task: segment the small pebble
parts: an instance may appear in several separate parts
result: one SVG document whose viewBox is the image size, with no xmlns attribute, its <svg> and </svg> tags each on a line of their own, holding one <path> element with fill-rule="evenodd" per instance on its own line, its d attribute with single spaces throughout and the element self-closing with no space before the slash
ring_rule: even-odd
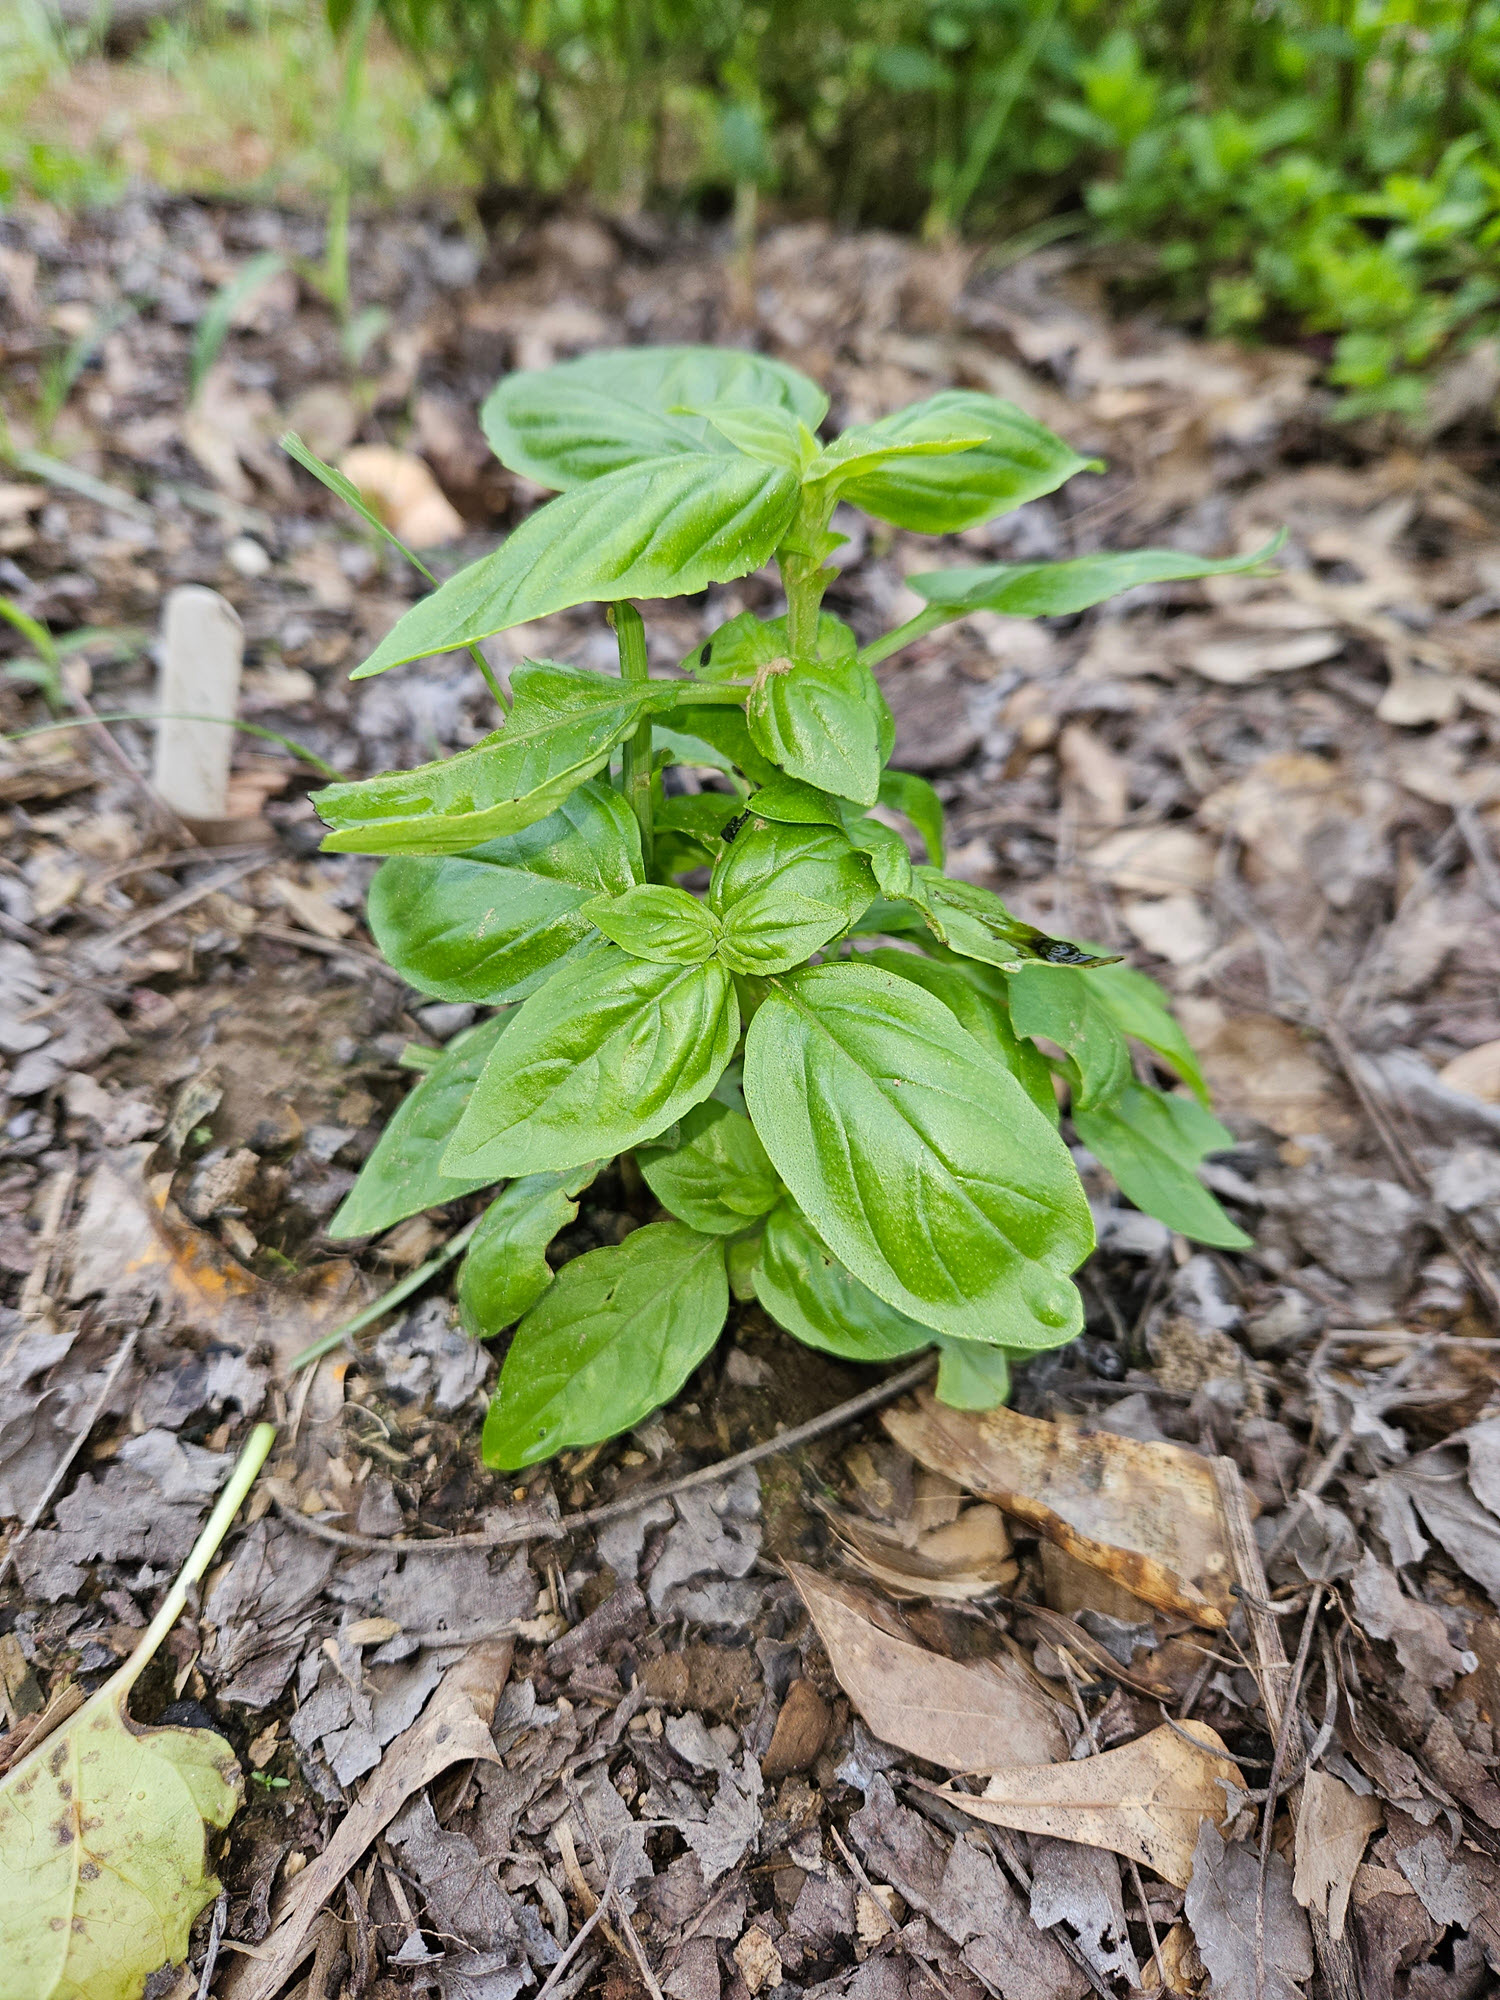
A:
<svg viewBox="0 0 1500 2000">
<path fill-rule="evenodd" d="M 226 558 L 232 568 L 241 576 L 247 579 L 257 579 L 266 575 L 272 567 L 272 560 L 266 549 L 252 537 L 242 535 L 235 538 L 227 547 Z"/>
</svg>

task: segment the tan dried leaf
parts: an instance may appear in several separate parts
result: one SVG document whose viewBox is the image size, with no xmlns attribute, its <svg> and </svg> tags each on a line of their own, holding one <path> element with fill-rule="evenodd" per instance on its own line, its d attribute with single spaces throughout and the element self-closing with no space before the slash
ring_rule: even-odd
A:
<svg viewBox="0 0 1500 2000">
<path fill-rule="evenodd" d="M 979 1413 L 947 1409 L 925 1391 L 915 1404 L 885 1413 L 887 1432 L 925 1466 L 946 1473 L 1151 1604 L 1218 1629 L 1229 1623 L 1232 1574 L 1222 1510 L 1208 1461 L 1174 1444 L 1144 1442 L 1074 1425 L 1029 1418 L 1005 1408 Z"/>
<path fill-rule="evenodd" d="M 432 547 L 458 538 L 464 532 L 464 521 L 444 495 L 426 464 L 414 455 L 386 446 L 357 446 L 345 453 L 340 468 L 358 489 L 366 502 L 398 537 L 413 549 Z"/>
<path fill-rule="evenodd" d="M 1461 1091 L 1489 1104 L 1500 1104 L 1500 1040 L 1494 1040 L 1468 1049 L 1445 1065 L 1439 1073 L 1440 1081 L 1451 1089 Z"/>
<path fill-rule="evenodd" d="M 970 1507 L 956 1519 L 917 1536 L 914 1540 L 827 1505 L 823 1510 L 850 1561 L 898 1597 L 926 1597 L 949 1601 L 967 1601 L 1012 1585 L 1018 1574 L 1002 1512 L 992 1505 Z"/>
<path fill-rule="evenodd" d="M 1371 1834 L 1382 1824 L 1383 1811 L 1375 1796 L 1361 1796 L 1336 1777 L 1314 1769 L 1305 1776 L 1295 1835 L 1295 1871 L 1291 1890 L 1298 1902 L 1327 1916 L 1330 1935 L 1336 1940 L 1342 1937 L 1354 1877 Z"/>
<path fill-rule="evenodd" d="M 884 1741 L 952 1771 L 988 1771 L 1015 1765 L 1047 1765 L 1067 1755 L 1068 1744 L 1056 1706 L 1024 1666 L 1003 1656 L 993 1661 L 962 1663 L 937 1655 L 917 1643 L 893 1610 L 862 1590 L 821 1576 L 802 1565 L 789 1564 L 789 1572 L 808 1609 L 841 1687 L 872 1732 Z"/>
<path fill-rule="evenodd" d="M 1244 1781 L 1221 1739 L 1206 1725 L 1192 1720 L 1174 1726 L 1165 1725 L 1115 1751 L 1041 1768 L 995 1772 L 979 1797 L 944 1788 L 942 1796 L 974 1817 L 991 1824 L 1107 1849 L 1145 1865 L 1177 1887 L 1187 1887 L 1199 1830 L 1205 1819 L 1222 1826 L 1228 1815 L 1226 1784 L 1244 1790 Z"/>
</svg>

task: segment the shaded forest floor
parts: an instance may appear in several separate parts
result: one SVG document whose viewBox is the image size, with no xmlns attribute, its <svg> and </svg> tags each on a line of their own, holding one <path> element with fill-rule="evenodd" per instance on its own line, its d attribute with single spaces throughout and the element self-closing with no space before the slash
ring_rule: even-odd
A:
<svg viewBox="0 0 1500 2000">
<path fill-rule="evenodd" d="M 1088 1333 L 1022 1374 L 1017 1408 L 1235 1460 L 1275 1592 L 1323 1606 L 1307 1680 L 1320 1769 L 1369 1815 L 1342 1874 L 1361 1993 L 1435 1999 L 1490 1991 L 1500 1933 L 1500 1396 L 1500 443 L 1455 381 L 1440 436 L 1394 441 L 1332 428 L 1305 356 L 1202 346 L 1148 324 L 1111 324 L 1087 267 L 1055 252 L 994 272 L 979 257 L 799 227 L 769 236 L 747 275 L 711 244 L 562 216 L 487 250 L 431 214 L 362 225 L 353 252 L 361 302 L 387 315 L 356 372 L 326 306 L 287 270 L 252 297 L 190 405 L 189 344 L 219 285 L 257 251 L 315 257 L 318 227 L 278 212 L 136 199 L 97 217 L 0 219 L 1 334 L 13 429 L 72 475 L 0 482 L 0 593 L 63 638 L 69 702 L 114 714 L 151 702 L 150 634 L 172 587 L 206 583 L 233 602 L 246 630 L 243 713 L 356 776 L 472 743 L 494 720 L 478 670 L 454 655 L 351 687 L 346 677 L 420 584 L 274 448 L 288 425 L 329 458 L 358 440 L 420 455 L 465 523 L 445 565 L 484 551 L 540 497 L 488 457 L 474 410 L 499 373 L 626 341 L 756 344 L 824 381 L 841 425 L 955 384 L 1005 395 L 1108 464 L 946 550 L 854 520 L 829 605 L 866 637 L 918 608 L 904 575 L 938 561 L 1043 559 L 1153 543 L 1221 555 L 1289 533 L 1274 576 L 1142 589 L 1080 618 L 1030 624 L 981 613 L 881 668 L 904 767 L 930 775 L 947 805 L 954 867 L 1047 929 L 1122 950 L 1171 988 L 1237 1143 L 1206 1175 L 1256 1241 L 1244 1256 L 1197 1251 L 1093 1181 L 1101 1249 L 1084 1274 Z M 457 1331 L 443 1281 L 295 1381 L 288 1359 L 440 1247 L 473 1204 L 415 1219 L 354 1256 L 320 1235 L 407 1081 L 400 1050 L 449 1039 L 471 1011 L 423 1002 L 377 962 L 361 920 L 370 862 L 318 855 L 310 770 L 253 738 L 235 752 L 234 824 L 202 851 L 151 804 L 148 728 L 127 723 L 10 741 L 0 757 L 0 1046 L 8 1067 L 0 1193 L 0 1515 L 16 1565 L 0 1589 L 0 1765 L 66 1685 L 97 1686 L 144 1625 L 255 1416 L 286 1426 L 252 1513 L 135 1705 L 225 1732 L 255 1780 L 227 1841 L 216 1992 L 252 1992 L 277 1900 L 408 1736 L 446 1671 L 488 1659 L 498 1755 L 421 1786 L 339 1888 L 303 1984 L 308 1999 L 432 1986 L 465 2000 L 535 1992 L 601 1896 L 613 1911 L 551 1988 L 732 2000 L 766 1991 L 1020 1999 L 1149 1986 L 1253 1994 L 1236 1907 L 1235 1840 L 1199 1898 L 1147 1870 L 1145 1899 L 1108 1850 L 1034 1833 L 989 1848 L 914 1778 L 943 1762 L 894 1750 L 861 1723 L 785 1569 L 881 1574 L 852 1518 L 900 1542 L 978 1513 L 871 1420 L 590 1532 L 506 1534 L 733 1454 L 859 1392 L 874 1376 L 795 1347 L 750 1307 L 679 1403 L 623 1439 L 509 1482 L 478 1464 L 478 1427 L 495 1360 Z M 937 1654 L 1025 1661 L 1076 1720 L 1057 1620 L 1081 1633 L 1082 1709 L 1103 1752 L 1192 1710 L 1264 1788 L 1275 1749 L 1245 1653 L 1195 1651 L 1189 1628 L 1013 1526 L 1006 1576 L 908 1606 L 912 1629 Z M 668 669 L 735 610 L 775 608 L 760 576 L 664 607 L 649 623 L 655 665 Z M 613 657 L 603 618 L 581 611 L 503 635 L 491 659 Z M 113 320 L 45 439 L 22 424 L 61 342 Z M 1267 1992 L 1316 1978 L 1290 1895 L 1270 1896 Z M 606 1181 L 558 1247 L 569 1256 L 651 1218 Z M 48 719 L 35 692 L 0 682 L 7 731 Z M 480 1538 L 422 1558 L 410 1537 Z"/>
</svg>

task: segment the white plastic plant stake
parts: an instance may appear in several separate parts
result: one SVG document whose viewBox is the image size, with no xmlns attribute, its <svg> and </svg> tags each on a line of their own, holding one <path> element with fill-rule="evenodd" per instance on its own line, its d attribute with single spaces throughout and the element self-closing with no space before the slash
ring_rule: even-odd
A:
<svg viewBox="0 0 1500 2000">
<path fill-rule="evenodd" d="M 227 815 L 227 792 L 234 733 L 230 726 L 237 714 L 243 652 L 243 631 L 237 612 L 216 590 L 189 584 L 171 592 L 163 614 L 159 698 L 163 720 L 158 724 L 152 775 L 153 790 L 182 818 L 191 822 L 223 821 Z M 206 719 L 194 720 L 172 719 L 183 714 Z"/>
</svg>

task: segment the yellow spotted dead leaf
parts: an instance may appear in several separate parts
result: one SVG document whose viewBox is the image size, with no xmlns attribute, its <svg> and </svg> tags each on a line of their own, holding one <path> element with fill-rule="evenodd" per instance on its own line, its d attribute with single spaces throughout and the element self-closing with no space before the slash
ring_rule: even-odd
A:
<svg viewBox="0 0 1500 2000">
<path fill-rule="evenodd" d="M 1185 1615 L 1201 1625 L 1223 1629 L 1232 1610 L 1232 1572 L 1222 1511 L 1210 1464 L 1200 1455 L 1173 1444 L 1141 1441 L 1071 1423 L 1054 1423 L 1024 1416 L 1004 1407 L 980 1413 L 950 1409 L 924 1391 L 915 1405 L 887 1411 L 882 1419 L 889 1434 L 926 1468 L 944 1473 L 1157 1608 Z"/>
<path fill-rule="evenodd" d="M 136 1727 L 126 1712 L 127 1696 L 210 1563 L 274 1441 L 274 1426 L 257 1426 L 189 1559 L 129 1660 L 68 1721 L 17 1762 L 0 1784 L 0 2000 L 137 2000 L 150 1974 L 185 1959 L 193 1918 L 219 1891 L 208 1862 L 206 1829 L 226 1826 L 242 1800 L 239 1768 L 229 1744 L 210 1730 Z"/>
<path fill-rule="evenodd" d="M 940 1795 L 973 1817 L 995 1825 L 1106 1849 L 1141 1863 L 1178 1888 L 1189 1884 L 1199 1829 L 1206 1818 L 1221 1828 L 1229 1816 L 1228 1785 L 1244 1791 L 1244 1780 L 1221 1739 L 1208 1725 L 1190 1720 L 1174 1726 L 1165 1725 L 1116 1750 L 1042 1768 L 1019 1768 L 995 1772 L 980 1796 L 943 1789 Z"/>
</svg>

